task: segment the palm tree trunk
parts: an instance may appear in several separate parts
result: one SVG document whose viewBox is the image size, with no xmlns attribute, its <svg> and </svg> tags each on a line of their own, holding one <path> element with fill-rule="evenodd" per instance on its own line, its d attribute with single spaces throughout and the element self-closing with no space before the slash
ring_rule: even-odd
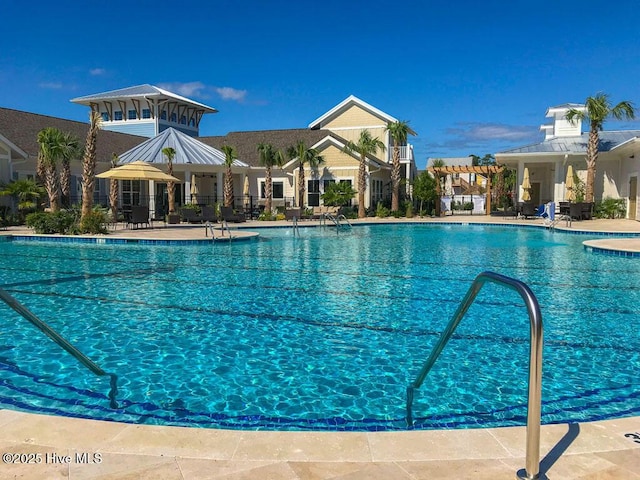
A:
<svg viewBox="0 0 640 480">
<path fill-rule="evenodd" d="M 173 182 L 167 182 L 167 194 L 168 210 L 169 214 L 171 214 L 175 213 L 175 183 Z M 172 173 L 169 174 L 172 175 Z"/>
<path fill-rule="evenodd" d="M 598 154 L 599 134 L 597 129 L 591 128 L 589 135 L 587 154 L 587 174 L 585 190 L 585 202 L 590 203 L 594 202 L 594 188 L 596 169 L 596 165 Z"/>
<path fill-rule="evenodd" d="M 68 159 L 63 159 L 62 164 L 62 169 L 60 173 L 60 185 L 62 198 L 62 202 L 65 207 L 69 206 L 71 201 L 70 196 L 70 179 L 71 175 L 70 168 L 70 163 Z"/>
<path fill-rule="evenodd" d="M 436 177 L 436 196 L 437 196 L 435 208 L 435 216 L 440 218 L 441 214 L 441 194 L 442 196 L 441 178 L 440 176 L 437 172 L 435 173 Z"/>
<path fill-rule="evenodd" d="M 233 183 L 232 172 L 230 167 L 228 167 L 225 172 L 224 185 L 224 206 L 229 207 L 233 207 Z"/>
<path fill-rule="evenodd" d="M 44 180 L 45 188 L 47 191 L 49 199 L 49 207 L 51 212 L 55 212 L 59 211 L 59 199 L 60 193 L 58 179 L 57 170 L 54 165 L 46 165 L 44 173 Z"/>
<path fill-rule="evenodd" d="M 117 216 L 118 210 L 118 180 L 112 179 L 110 181 L 110 188 L 109 199 L 111 207 L 113 221 L 116 222 L 118 221 L 118 214 Z"/>
<path fill-rule="evenodd" d="M 81 221 L 85 219 L 91 212 L 93 208 L 93 197 L 95 185 L 96 149 L 97 132 L 99 127 L 100 116 L 98 112 L 92 111 L 90 117 L 90 124 L 85 146 L 85 151 L 83 159 L 82 188 L 82 206 Z"/>
<path fill-rule="evenodd" d="M 391 210 L 395 212 L 399 210 L 399 195 L 400 173 L 400 150 L 399 146 L 394 144 L 394 147 L 392 159 L 392 170 L 391 174 L 392 188 L 392 197 Z"/>
<path fill-rule="evenodd" d="M 359 166 L 358 177 L 358 218 L 366 218 L 365 200 L 366 180 L 366 176 L 365 155 L 361 155 Z"/>
<path fill-rule="evenodd" d="M 272 201 L 272 182 L 271 167 L 267 165 L 266 169 L 265 184 L 265 198 L 266 196 L 265 205 L 265 212 L 269 215 L 271 215 L 273 210 Z"/>
<path fill-rule="evenodd" d="M 304 208 L 305 184 L 305 179 L 304 164 L 300 163 L 299 167 L 298 186 L 298 207 Z"/>
</svg>

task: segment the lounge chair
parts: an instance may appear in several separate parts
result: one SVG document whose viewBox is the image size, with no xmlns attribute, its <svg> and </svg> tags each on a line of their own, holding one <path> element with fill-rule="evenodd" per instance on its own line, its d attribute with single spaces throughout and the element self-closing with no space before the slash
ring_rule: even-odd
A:
<svg viewBox="0 0 640 480">
<path fill-rule="evenodd" d="M 582 204 L 580 203 L 571 203 L 570 205 L 570 209 L 569 216 L 574 220 L 582 220 Z"/>
<path fill-rule="evenodd" d="M 131 206 L 131 212 L 130 217 L 127 223 L 136 228 L 140 225 L 147 225 L 148 227 L 152 227 L 149 215 L 149 210 L 148 206 Z"/>
<path fill-rule="evenodd" d="M 216 212 L 214 207 L 208 206 L 202 206 L 201 209 L 202 210 L 201 217 L 203 222 L 210 222 L 214 223 L 217 222 L 217 217 Z"/>
<path fill-rule="evenodd" d="M 537 210 L 533 203 L 525 202 L 521 204 L 520 215 L 526 219 L 530 217 L 536 217 L 537 215 Z"/>
<path fill-rule="evenodd" d="M 289 209 L 285 209 L 285 220 L 289 221 L 294 219 L 299 220 L 301 219 L 301 209 L 299 208 L 293 208 Z"/>
<path fill-rule="evenodd" d="M 192 208 L 182 208 L 181 211 L 181 216 L 183 221 L 190 223 L 202 223 L 203 220 L 201 216 Z"/>
<path fill-rule="evenodd" d="M 232 207 L 228 207 L 222 206 L 221 209 L 221 216 L 224 221 L 238 223 L 244 222 L 247 220 L 243 214 L 235 214 Z"/>
</svg>

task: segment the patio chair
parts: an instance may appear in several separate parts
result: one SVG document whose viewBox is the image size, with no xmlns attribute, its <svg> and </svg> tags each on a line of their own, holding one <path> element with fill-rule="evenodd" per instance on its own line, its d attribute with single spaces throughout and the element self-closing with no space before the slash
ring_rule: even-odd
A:
<svg viewBox="0 0 640 480">
<path fill-rule="evenodd" d="M 583 202 L 579 205 L 581 205 L 581 218 L 584 220 L 590 220 L 592 219 L 593 211 L 593 203 L 587 202 Z"/>
<path fill-rule="evenodd" d="M 534 204 L 529 202 L 524 202 L 521 206 L 520 215 L 526 219 L 530 217 L 536 217 L 537 215 L 537 210 Z"/>
<path fill-rule="evenodd" d="M 202 223 L 203 220 L 201 216 L 192 208 L 182 208 L 181 211 L 181 216 L 183 221 L 190 223 Z"/>
<path fill-rule="evenodd" d="M 215 208 L 210 206 L 202 206 L 201 209 L 201 218 L 203 222 L 210 222 L 214 223 L 217 222 L 217 217 Z"/>
<path fill-rule="evenodd" d="M 301 218 L 301 209 L 299 208 L 291 208 L 285 210 L 285 219 L 286 221 L 293 220 L 293 219 L 300 220 Z"/>
<path fill-rule="evenodd" d="M 232 207 L 228 207 L 222 206 L 221 209 L 221 216 L 224 221 L 238 223 L 245 222 L 246 220 L 245 216 L 241 214 L 235 214 Z"/>
<path fill-rule="evenodd" d="M 574 220 L 582 220 L 582 204 L 580 203 L 571 203 L 570 205 L 570 209 L 569 216 Z"/>
<path fill-rule="evenodd" d="M 151 223 L 149 215 L 149 206 L 131 206 L 131 214 L 128 223 L 132 227 L 138 228 L 139 225 L 146 225 L 151 228 Z"/>
</svg>

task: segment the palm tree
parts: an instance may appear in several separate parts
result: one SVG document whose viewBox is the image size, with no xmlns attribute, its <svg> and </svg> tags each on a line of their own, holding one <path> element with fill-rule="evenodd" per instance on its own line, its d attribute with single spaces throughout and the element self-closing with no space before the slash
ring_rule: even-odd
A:
<svg viewBox="0 0 640 480">
<path fill-rule="evenodd" d="M 59 130 L 52 127 L 47 127 L 38 133 L 37 140 L 39 147 L 37 166 L 38 175 L 42 177 L 49 199 L 49 208 L 53 213 L 59 210 L 60 189 L 57 168 L 57 161 L 62 157 L 63 133 Z"/>
<path fill-rule="evenodd" d="M 95 186 L 96 150 L 97 133 L 100 127 L 101 121 L 101 116 L 99 112 L 92 110 L 89 115 L 90 119 L 90 124 L 86 139 L 84 154 L 82 161 L 83 168 L 82 175 L 82 200 L 81 223 L 91 214 L 93 207 L 93 197 Z"/>
<path fill-rule="evenodd" d="M 408 144 L 407 143 L 408 134 L 415 135 L 415 133 L 409 126 L 407 121 L 397 121 L 392 123 L 388 123 L 386 129 L 389 133 L 393 142 L 392 167 L 391 175 L 392 191 L 392 196 L 391 211 L 399 211 L 400 164 L 400 146 Z"/>
<path fill-rule="evenodd" d="M 173 176 L 173 159 L 175 158 L 176 152 L 174 148 L 170 147 L 165 147 L 161 151 L 167 161 L 167 174 Z M 167 188 L 168 206 L 169 214 L 175 213 L 175 182 L 167 182 Z"/>
<path fill-rule="evenodd" d="M 113 222 L 117 222 L 118 220 L 117 212 L 118 208 L 118 179 L 111 179 L 110 181 L 109 200 L 111 207 Z M 117 153 L 112 153 L 111 166 L 113 169 L 117 166 L 119 159 Z"/>
<path fill-rule="evenodd" d="M 233 180 L 231 166 L 232 168 L 233 162 L 237 159 L 237 155 L 234 147 L 227 145 L 223 145 L 221 149 L 225 155 L 225 164 L 226 168 L 224 178 L 224 207 L 233 207 Z"/>
<path fill-rule="evenodd" d="M 349 141 L 342 150 L 349 154 L 357 153 L 360 157 L 358 176 L 358 217 L 362 218 L 366 217 L 366 212 L 364 202 L 367 182 L 366 171 L 366 159 L 367 155 L 374 154 L 379 149 L 384 152 L 386 148 L 383 142 L 376 137 L 372 137 L 369 131 L 365 129 L 361 133 L 357 143 Z"/>
<path fill-rule="evenodd" d="M 71 194 L 70 189 L 71 172 L 70 161 L 79 159 L 82 155 L 80 147 L 80 142 L 78 137 L 69 132 L 62 133 L 61 158 L 62 161 L 60 175 L 60 184 L 63 206 L 69 206 Z"/>
<path fill-rule="evenodd" d="M 288 148 L 287 153 L 290 159 L 298 159 L 299 170 L 298 183 L 298 207 L 303 208 L 304 204 L 305 190 L 305 165 L 309 165 L 310 168 L 316 168 L 325 161 L 316 148 L 308 148 L 303 140 L 299 140 L 296 145 Z"/>
<path fill-rule="evenodd" d="M 435 186 L 437 199 L 436 198 L 435 210 L 435 214 L 438 218 L 441 214 L 441 208 L 442 186 L 442 180 L 445 176 L 439 171 L 437 169 L 441 168 L 445 166 L 444 160 L 440 159 L 433 159 L 431 167 L 435 169 L 434 171 L 434 175 L 436 182 Z"/>
<path fill-rule="evenodd" d="M 16 203 L 17 210 L 24 218 L 24 213 L 33 210 L 37 209 L 39 199 L 46 194 L 45 188 L 37 184 L 35 180 L 29 179 L 20 179 L 12 181 L 8 184 L 0 191 L 0 195 L 10 195 Z"/>
<path fill-rule="evenodd" d="M 568 110 L 565 117 L 571 124 L 575 124 L 578 120 L 589 119 L 590 127 L 586 158 L 587 164 L 587 172 L 585 200 L 588 204 L 594 202 L 594 187 L 599 141 L 599 133 L 603 128 L 603 124 L 607 118 L 612 117 L 619 119 L 629 119 L 631 120 L 635 118 L 635 112 L 633 104 L 628 101 L 623 101 L 612 107 L 609 101 L 608 95 L 604 93 L 599 93 L 592 97 L 588 97 L 585 102 L 586 109 L 579 109 L 573 108 Z"/>
<path fill-rule="evenodd" d="M 284 156 L 282 151 L 275 149 L 271 144 L 265 143 L 260 143 L 257 148 L 259 155 L 259 163 L 266 168 L 265 179 L 265 211 L 267 214 L 271 214 L 273 210 L 272 203 L 273 198 L 272 181 L 272 167 L 277 166 L 282 166 L 284 162 Z"/>
</svg>

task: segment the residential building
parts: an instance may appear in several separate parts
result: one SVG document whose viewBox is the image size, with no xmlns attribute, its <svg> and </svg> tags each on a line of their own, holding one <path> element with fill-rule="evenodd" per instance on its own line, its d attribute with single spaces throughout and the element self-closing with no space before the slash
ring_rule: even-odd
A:
<svg viewBox="0 0 640 480">
<path fill-rule="evenodd" d="M 549 108 L 545 115 L 552 120 L 539 128 L 545 133 L 545 137 L 541 142 L 496 153 L 495 157 L 497 163 L 516 169 L 519 188 L 518 198 L 522 198 L 522 184 L 525 168 L 528 169 L 531 187 L 530 192 L 532 202 L 538 205 L 552 201 L 558 202 L 566 200 L 567 193 L 565 183 L 568 167 L 571 166 L 581 180 L 586 180 L 586 154 L 589 132 L 582 132 L 583 126 L 579 120 L 573 124 L 567 121 L 566 114 L 569 109 L 585 109 L 584 105 L 568 103 Z M 627 199 L 627 218 L 640 219 L 638 199 L 638 178 L 640 174 L 640 130 L 628 130 L 612 131 L 604 130 L 599 133 L 599 152 L 596 167 L 594 190 L 595 202 L 601 201 L 606 198 Z"/>
</svg>

